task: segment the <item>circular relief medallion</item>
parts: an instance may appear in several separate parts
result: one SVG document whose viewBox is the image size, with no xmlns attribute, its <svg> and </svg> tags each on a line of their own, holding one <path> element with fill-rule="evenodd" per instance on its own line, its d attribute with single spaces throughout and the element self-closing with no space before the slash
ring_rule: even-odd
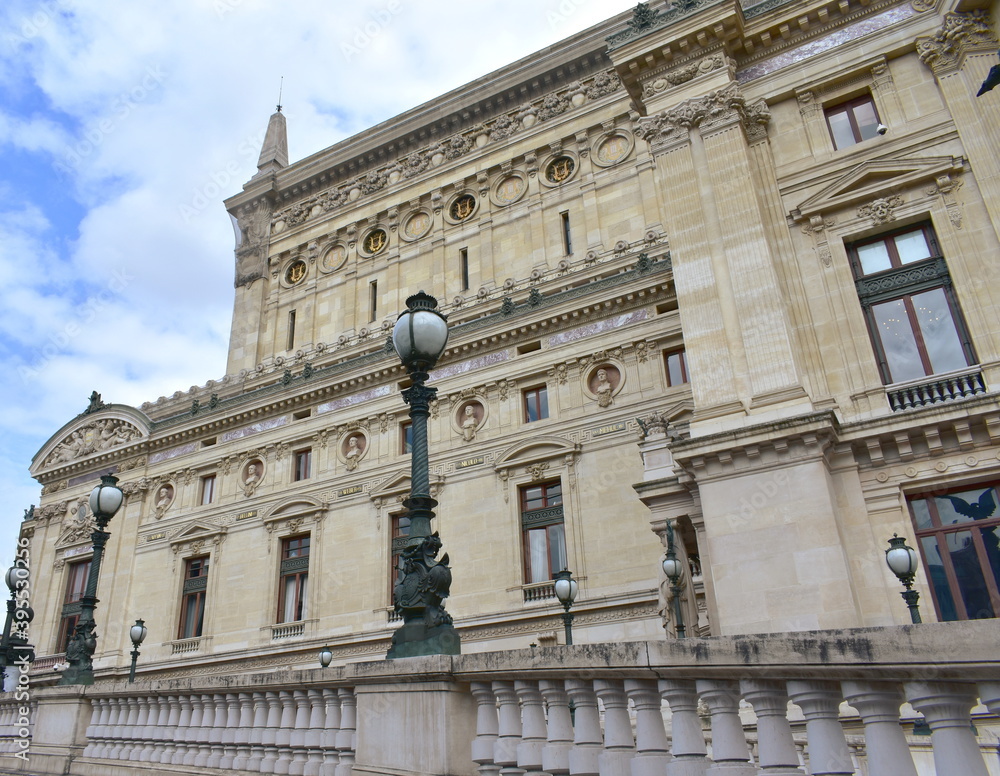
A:
<svg viewBox="0 0 1000 776">
<path fill-rule="evenodd" d="M 472 216 L 476 209 L 477 203 L 475 197 L 470 194 L 463 194 L 456 198 L 452 203 L 449 209 L 449 214 L 452 220 L 456 222 L 460 222 L 466 220 Z"/>
<path fill-rule="evenodd" d="M 602 166 L 611 166 L 625 159 L 631 152 L 634 144 L 631 138 L 623 134 L 615 134 L 607 136 L 597 143 L 594 156 L 596 162 Z"/>
<path fill-rule="evenodd" d="M 330 248 L 324 255 L 321 262 L 321 267 L 324 272 L 331 272 L 340 269 L 345 263 L 347 259 L 347 248 L 343 244 L 337 243 Z"/>
<path fill-rule="evenodd" d="M 427 234 L 431 227 L 432 223 L 431 217 L 429 213 L 425 211 L 417 211 L 408 217 L 403 226 L 402 234 L 404 238 L 412 241 L 420 238 Z"/>
<path fill-rule="evenodd" d="M 495 204 L 499 206 L 507 206 L 519 200 L 524 194 L 527 188 L 525 180 L 522 175 L 512 174 L 501 178 L 494 184 L 492 191 L 492 198 Z"/>
<path fill-rule="evenodd" d="M 292 263 L 287 269 L 285 273 L 285 279 L 288 284 L 293 285 L 299 283 L 305 278 L 307 269 L 305 262 L 298 260 Z"/>
<path fill-rule="evenodd" d="M 569 179 L 573 174 L 576 168 L 576 164 L 573 158 L 565 155 L 560 155 L 551 160 L 545 169 L 545 179 L 548 183 L 557 185 L 562 183 Z"/>
<path fill-rule="evenodd" d="M 370 256 L 377 254 L 384 250 L 388 243 L 388 236 L 385 230 L 381 228 L 376 228 L 369 232 L 363 239 L 361 244 L 363 252 Z"/>
</svg>

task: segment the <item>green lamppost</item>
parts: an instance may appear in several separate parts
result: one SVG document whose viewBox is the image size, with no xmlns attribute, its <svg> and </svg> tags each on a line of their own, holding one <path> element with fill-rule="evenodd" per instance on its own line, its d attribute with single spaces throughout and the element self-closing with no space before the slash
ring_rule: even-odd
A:
<svg viewBox="0 0 1000 776">
<path fill-rule="evenodd" d="M 0 646 L 0 690 L 2 690 L 6 679 L 6 667 L 17 666 L 27 668 L 27 664 L 34 661 L 34 647 L 27 642 L 27 625 L 33 618 L 33 610 L 27 603 L 27 593 L 29 582 L 29 573 L 27 568 L 15 564 L 5 573 L 5 582 L 10 591 L 11 596 L 7 603 L 7 613 Z"/>
<path fill-rule="evenodd" d="M 901 595 L 907 605 L 911 618 L 911 622 L 915 624 L 922 622 L 917 603 L 919 598 L 919 592 L 912 589 L 918 565 L 918 559 L 915 550 L 906 544 L 905 538 L 899 537 L 894 533 L 894 537 L 888 540 L 890 547 L 885 551 L 887 564 L 901 582 L 905 588 Z"/>
<path fill-rule="evenodd" d="M 567 568 L 553 574 L 554 590 L 557 600 L 563 605 L 564 609 L 563 619 L 565 632 L 565 640 L 567 645 L 573 645 L 572 632 L 572 623 L 574 616 L 570 611 L 578 592 L 578 582 L 572 578 L 572 573 Z"/>
<path fill-rule="evenodd" d="M 437 560 L 442 544 L 437 532 L 431 533 L 431 522 L 437 502 L 430 496 L 427 427 L 430 405 L 436 394 L 436 388 L 426 386 L 429 372 L 445 349 L 448 337 L 447 319 L 437 309 L 437 300 L 421 291 L 406 300 L 407 309 L 401 313 L 393 329 L 392 342 L 413 383 L 401 393 L 408 406 L 412 432 L 411 457 L 411 488 L 409 497 L 404 502 L 410 522 L 408 540 L 402 554 L 403 573 L 394 588 L 394 607 L 402 615 L 403 625 L 393 633 L 392 645 L 387 654 L 387 659 L 434 654 L 460 654 L 460 639 L 444 606 L 444 600 L 449 594 L 452 577 L 447 554 Z"/>
<path fill-rule="evenodd" d="M 668 545 L 666 553 L 661 563 L 664 572 L 671 584 L 671 591 L 674 605 L 676 638 L 680 639 L 685 638 L 686 632 L 683 620 L 683 612 L 680 597 L 682 589 L 679 583 L 683 572 L 683 565 L 676 555 L 674 533 L 673 528 L 668 521 L 667 525 L 668 539 Z"/>
<path fill-rule="evenodd" d="M 147 630 L 142 619 L 137 619 L 135 624 L 130 629 L 130 638 L 133 645 L 133 649 L 131 653 L 131 663 L 128 683 L 134 682 L 137 662 L 139 655 L 139 647 L 147 636 Z"/>
<path fill-rule="evenodd" d="M 93 685 L 93 656 L 96 649 L 97 637 L 95 631 L 94 611 L 98 602 L 96 595 L 102 557 L 110 533 L 105 530 L 110 521 L 122 505 L 125 494 L 117 487 L 118 479 L 112 475 L 103 475 L 100 483 L 90 493 L 89 506 L 94 515 L 97 526 L 91 535 L 93 543 L 93 554 L 84 595 L 81 599 L 81 612 L 74 632 L 66 648 L 66 658 L 68 665 L 59 681 L 59 685 Z"/>
</svg>

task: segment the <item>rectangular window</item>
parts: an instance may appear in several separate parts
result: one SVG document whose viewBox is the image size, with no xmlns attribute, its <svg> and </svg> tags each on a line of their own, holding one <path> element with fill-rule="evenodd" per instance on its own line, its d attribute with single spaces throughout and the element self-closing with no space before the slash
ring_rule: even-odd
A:
<svg viewBox="0 0 1000 776">
<path fill-rule="evenodd" d="M 567 567 L 567 561 L 561 487 L 559 479 L 549 482 L 520 487 L 520 498 L 525 577 L 525 584 L 539 583 L 551 580 L 554 573 Z"/>
<path fill-rule="evenodd" d="M 377 280 L 372 280 L 370 283 L 369 295 L 370 321 L 375 322 L 377 315 L 377 305 L 378 293 Z"/>
<path fill-rule="evenodd" d="M 400 424 L 401 455 L 402 454 L 406 455 L 412 453 L 412 423 L 408 421 Z"/>
<path fill-rule="evenodd" d="M 216 474 L 206 476 L 201 479 L 201 504 L 204 505 L 210 504 L 214 501 L 216 480 Z"/>
<path fill-rule="evenodd" d="M 292 350 L 294 347 L 295 327 L 296 319 L 296 310 L 291 310 L 288 315 L 288 325 L 286 350 Z"/>
<path fill-rule="evenodd" d="M 563 212 L 559 215 L 561 216 L 562 233 L 564 252 L 565 255 L 572 255 L 572 245 L 570 221 L 570 217 L 568 212 Z"/>
<path fill-rule="evenodd" d="M 200 637 L 203 632 L 209 562 L 209 557 L 189 558 L 185 563 L 185 569 L 178 634 L 179 639 Z"/>
<path fill-rule="evenodd" d="M 665 352 L 664 355 L 668 387 L 675 387 L 689 382 L 684 348 Z"/>
<path fill-rule="evenodd" d="M 310 535 L 305 535 L 283 539 L 282 546 L 279 586 L 278 623 L 295 622 L 305 619 L 308 588 L 308 572 L 310 545 Z"/>
<path fill-rule="evenodd" d="M 856 279 L 856 285 L 884 383 L 889 384 L 916 380 L 927 376 L 960 370 L 977 362 L 958 306 L 945 260 L 940 254 L 935 236 L 929 224 L 921 224 L 849 245 L 848 249 Z"/>
<path fill-rule="evenodd" d="M 311 474 L 311 449 L 306 449 L 294 453 L 294 480 L 297 481 L 308 479 Z"/>
<path fill-rule="evenodd" d="M 402 554 L 409 536 L 410 518 L 405 514 L 390 515 L 391 525 L 391 563 L 389 579 L 390 587 L 390 596 L 392 596 L 395 584 L 402 577 Z"/>
<path fill-rule="evenodd" d="M 834 147 L 839 150 L 875 137 L 880 122 L 873 100 L 869 94 L 828 107 L 824 111 Z"/>
<path fill-rule="evenodd" d="M 548 418 L 549 412 L 546 386 L 541 386 L 536 388 L 525 390 L 523 394 L 525 417 L 525 422 L 532 422 Z"/>
<path fill-rule="evenodd" d="M 66 588 L 56 651 L 60 653 L 65 651 L 68 642 L 75 630 L 80 615 L 81 607 L 80 602 L 86 592 L 86 587 L 92 560 L 88 559 L 80 562 L 68 564 Z"/>
<path fill-rule="evenodd" d="M 465 247 L 460 250 L 460 260 L 461 290 L 466 292 L 469 288 L 469 274 L 468 251 Z"/>
<path fill-rule="evenodd" d="M 1000 518 L 997 483 L 956 490 L 943 494 L 909 497 L 908 503 L 925 569 L 939 619 L 943 621 L 992 618 L 997 617 L 1000 607 Z"/>
</svg>

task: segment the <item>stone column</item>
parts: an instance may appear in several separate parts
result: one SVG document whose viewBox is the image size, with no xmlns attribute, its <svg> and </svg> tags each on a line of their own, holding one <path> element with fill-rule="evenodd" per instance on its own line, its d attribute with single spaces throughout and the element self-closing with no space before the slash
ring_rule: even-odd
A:
<svg viewBox="0 0 1000 776">
<path fill-rule="evenodd" d="M 602 752 L 603 741 L 597 697 L 589 680 L 566 679 L 565 689 L 574 708 L 574 745 L 569 754 L 569 771 L 572 776 L 599 776 L 599 758 Z"/>
<path fill-rule="evenodd" d="M 780 682 L 759 680 L 743 680 L 740 684 L 745 699 L 752 705 L 757 718 L 759 764 L 764 774 L 779 776 L 803 776 L 803 770 L 798 767 L 798 757 L 787 716 L 788 699 L 784 687 Z"/>
<path fill-rule="evenodd" d="M 569 697 L 561 680 L 539 680 L 539 689 L 545 701 L 548 713 L 547 730 L 547 741 L 542 753 L 542 770 L 554 776 L 563 776 L 569 773 L 569 756 L 573 746 L 574 735 L 572 717 L 569 706 Z"/>
<path fill-rule="evenodd" d="M 839 717 L 839 708 L 842 697 L 840 688 L 836 683 L 830 682 L 792 680 L 786 683 L 790 699 L 802 710 L 806 721 L 808 765 L 812 776 L 852 776 L 855 772 L 850 753 Z"/>
<path fill-rule="evenodd" d="M 892 684 L 845 681 L 842 685 L 845 699 L 860 715 L 864 725 L 869 772 L 873 776 L 917 776 L 907 741 L 899 722 L 899 711 L 903 699 L 898 687 Z"/>
<path fill-rule="evenodd" d="M 661 706 L 662 699 L 655 680 L 629 680 L 624 681 L 624 689 L 635 710 L 635 745 L 636 755 L 631 764 L 631 776 L 660 776 L 665 773 L 670 761 L 669 745 L 664 728 Z"/>
<path fill-rule="evenodd" d="M 494 751 L 499 729 L 496 705 L 496 698 L 489 682 L 473 682 L 469 687 L 477 705 L 477 716 L 476 737 L 472 744 L 472 759 L 477 765 L 478 772 L 484 776 L 494 776 L 499 773 L 499 767 L 494 764 Z"/>
<path fill-rule="evenodd" d="M 661 696 L 667 701 L 671 712 L 672 759 L 667 768 L 667 776 L 704 776 L 709 765 L 702 724 L 697 712 L 697 696 L 695 682 L 691 680 L 659 680 L 658 685 Z"/>
<path fill-rule="evenodd" d="M 750 762 L 750 755 L 739 714 L 739 693 L 735 683 L 715 680 L 697 680 L 696 685 L 698 693 L 709 709 L 711 724 L 713 764 L 707 769 L 706 774 L 733 776 L 756 776 L 757 770 Z"/>
<path fill-rule="evenodd" d="M 931 729 L 935 766 L 938 773 L 952 773 L 964 776 L 989 776 L 982 754 L 971 727 L 970 709 L 978 704 L 975 685 L 967 684 L 926 682 L 910 682 L 905 685 L 907 701 L 918 711 L 922 713 Z"/>
</svg>

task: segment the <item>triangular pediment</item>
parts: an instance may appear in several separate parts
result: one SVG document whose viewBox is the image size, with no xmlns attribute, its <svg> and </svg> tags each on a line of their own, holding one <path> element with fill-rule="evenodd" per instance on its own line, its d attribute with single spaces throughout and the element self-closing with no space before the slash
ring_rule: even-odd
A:
<svg viewBox="0 0 1000 776">
<path fill-rule="evenodd" d="M 206 522 L 197 521 L 183 527 L 171 537 L 170 541 L 171 545 L 200 540 L 208 539 L 226 533 L 227 529 L 225 527 Z"/>
<path fill-rule="evenodd" d="M 544 435 L 522 441 L 510 447 L 499 456 L 495 465 L 497 470 L 510 468 L 516 466 L 551 460 L 564 456 L 576 457 L 580 450 L 580 445 L 554 435 Z"/>
<path fill-rule="evenodd" d="M 392 474 L 376 488 L 374 488 L 369 492 L 369 496 L 372 500 L 390 498 L 408 494 L 411 488 L 411 477 L 409 469 L 400 469 Z"/>
<path fill-rule="evenodd" d="M 303 519 L 314 517 L 318 520 L 327 506 L 324 503 L 312 496 L 295 496 L 287 501 L 281 502 L 275 506 L 263 516 L 262 521 L 268 527 L 280 520 L 300 523 Z"/>
<path fill-rule="evenodd" d="M 808 220 L 812 217 L 885 195 L 891 191 L 909 188 L 921 182 L 959 173 L 964 168 L 964 161 L 961 157 L 939 156 L 919 158 L 869 160 L 859 164 L 805 201 L 790 214 L 795 221 Z"/>
</svg>

